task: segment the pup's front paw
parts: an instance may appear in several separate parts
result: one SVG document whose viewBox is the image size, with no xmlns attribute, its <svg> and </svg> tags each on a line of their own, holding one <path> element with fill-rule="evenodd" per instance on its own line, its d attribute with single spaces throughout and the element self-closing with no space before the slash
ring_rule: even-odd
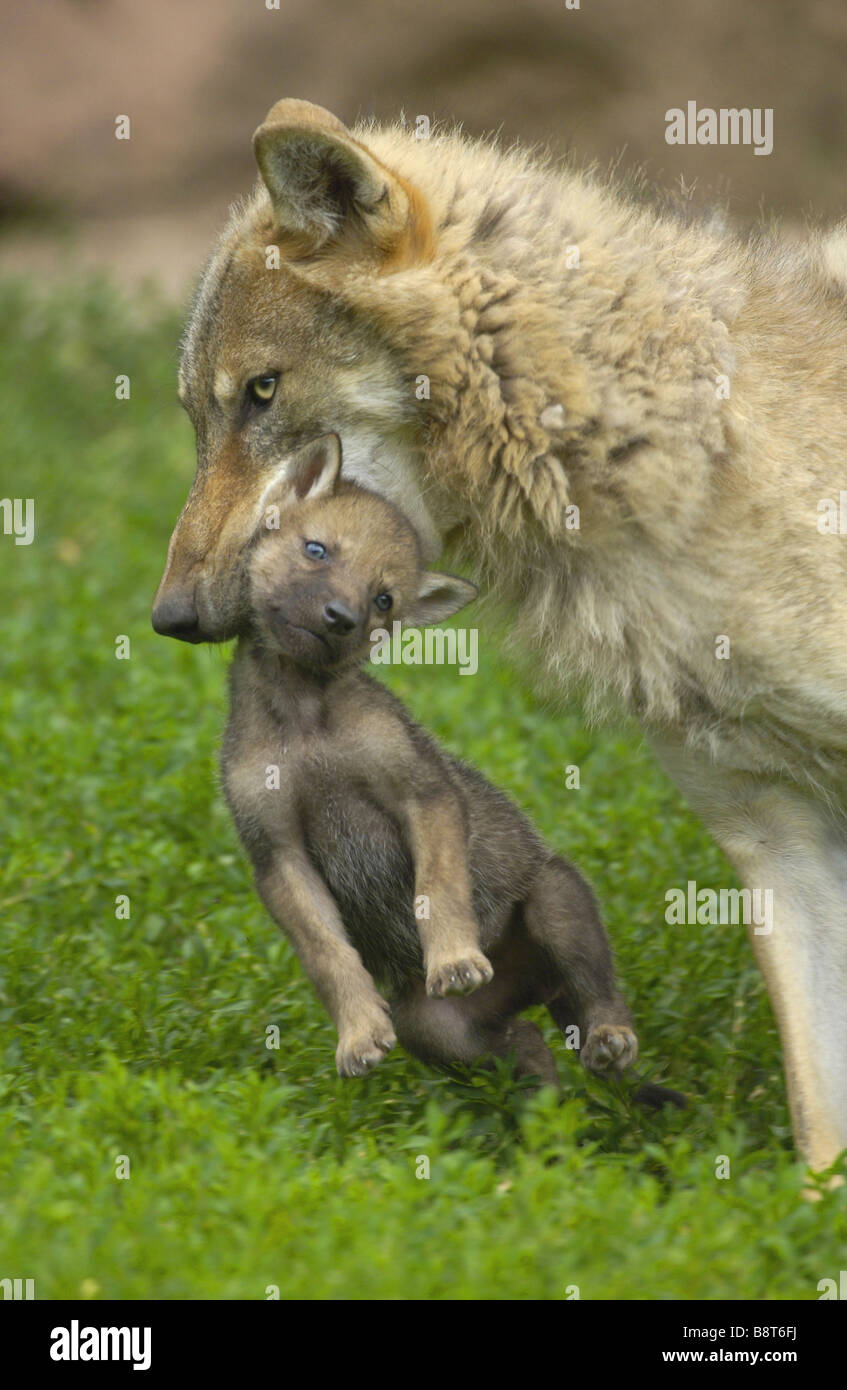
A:
<svg viewBox="0 0 847 1390">
<path fill-rule="evenodd" d="M 489 961 L 481 952 L 472 949 L 450 960 L 430 964 L 427 972 L 426 985 L 427 994 L 432 997 L 444 997 L 450 995 L 462 995 L 470 993 L 493 978 L 493 969 Z"/>
<path fill-rule="evenodd" d="M 396 1036 L 387 1013 L 379 1009 L 374 1014 L 358 1018 L 353 1025 L 341 1033 L 336 1051 L 336 1064 L 340 1077 L 349 1078 L 363 1076 L 381 1061 L 396 1043 Z"/>
<path fill-rule="evenodd" d="M 600 1073 L 612 1070 L 622 1072 L 636 1060 L 638 1053 L 638 1044 L 636 1034 L 628 1027 L 616 1025 L 600 1025 L 591 1029 L 580 1053 L 580 1061 L 589 1070 Z"/>
</svg>

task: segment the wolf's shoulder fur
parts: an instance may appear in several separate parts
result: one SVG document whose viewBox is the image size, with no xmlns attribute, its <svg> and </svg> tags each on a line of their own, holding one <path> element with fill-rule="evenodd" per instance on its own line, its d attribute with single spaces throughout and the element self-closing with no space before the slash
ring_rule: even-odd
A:
<svg viewBox="0 0 847 1390">
<path fill-rule="evenodd" d="M 474 541 L 492 595 L 518 614 L 513 633 L 520 648 L 548 654 L 548 685 L 558 691 L 578 684 L 594 709 L 619 699 L 649 724 L 687 724 L 690 737 L 746 739 L 751 760 L 800 767 L 791 732 L 794 713 L 806 724 L 810 689 L 817 687 L 823 757 L 832 776 L 842 773 L 841 712 L 847 692 L 847 669 L 826 710 L 830 636 L 844 602 L 847 571 L 837 547 L 816 546 L 813 632 L 802 632 L 811 658 L 795 682 L 785 680 L 783 623 L 794 618 L 798 569 L 809 571 L 809 534 L 817 539 L 818 501 L 838 494 L 839 461 L 847 447 L 847 266 L 845 230 L 796 242 L 763 231 L 743 238 L 715 222 L 703 223 L 632 201 L 612 180 L 447 133 L 429 143 L 392 129 L 369 135 L 380 157 L 425 188 L 437 231 L 431 274 L 460 305 L 452 343 L 433 350 L 435 381 L 459 379 L 430 469 L 449 486 L 468 481 Z M 785 557 L 768 602 L 782 615 L 775 623 L 763 621 L 757 557 L 763 545 Z M 726 632 L 735 642 L 733 663 L 715 662 L 714 639 Z M 426 334 L 409 321 L 410 353 L 426 361 Z M 527 567 L 526 540 L 536 545 L 540 563 Z M 567 507 L 576 504 L 580 527 L 567 529 Z M 443 311 L 429 321 L 439 327 L 451 319 Z M 823 416 L 832 437 L 819 436 Z"/>
</svg>

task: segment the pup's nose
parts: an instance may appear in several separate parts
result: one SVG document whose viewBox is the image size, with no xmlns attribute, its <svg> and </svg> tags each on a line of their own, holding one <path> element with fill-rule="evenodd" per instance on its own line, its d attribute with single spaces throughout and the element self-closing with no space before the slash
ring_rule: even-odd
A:
<svg viewBox="0 0 847 1390">
<path fill-rule="evenodd" d="M 164 596 L 155 602 L 152 614 L 152 626 L 157 633 L 192 643 L 198 643 L 206 640 L 201 632 L 193 592 L 178 592 L 174 594 Z"/>
<path fill-rule="evenodd" d="M 331 600 L 324 606 L 323 617 L 325 625 L 330 631 L 340 635 L 344 635 L 350 632 L 357 624 L 356 615 L 342 602 L 338 600 Z"/>
</svg>

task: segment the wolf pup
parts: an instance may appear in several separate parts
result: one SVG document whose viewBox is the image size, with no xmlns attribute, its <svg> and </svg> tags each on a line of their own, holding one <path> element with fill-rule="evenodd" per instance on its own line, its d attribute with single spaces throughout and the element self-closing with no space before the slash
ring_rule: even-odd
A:
<svg viewBox="0 0 847 1390">
<path fill-rule="evenodd" d="M 285 929 L 338 1030 L 337 1067 L 341 1076 L 363 1076 L 399 1039 L 409 1052 L 431 1063 L 467 1063 L 515 1051 L 517 1075 L 533 1073 L 557 1085 L 556 1065 L 537 1025 L 516 1016 L 530 1005 L 545 1004 L 562 1030 L 577 1025 L 582 1063 L 593 1071 L 624 1070 L 636 1058 L 637 1042 L 627 1007 L 616 987 L 610 949 L 591 891 L 573 867 L 548 849 L 518 809 L 477 772 L 448 756 L 409 716 L 395 697 L 362 670 L 371 631 L 391 617 L 419 626 L 449 618 L 477 595 L 466 580 L 425 570 L 416 534 L 393 504 L 340 478 L 340 441 L 332 433 L 304 447 L 262 497 L 262 515 L 281 524 L 260 534 L 249 561 L 249 635 L 242 637 L 231 671 L 231 709 L 222 755 L 224 787 L 238 830 L 253 862 L 258 892 L 272 916 Z"/>
</svg>

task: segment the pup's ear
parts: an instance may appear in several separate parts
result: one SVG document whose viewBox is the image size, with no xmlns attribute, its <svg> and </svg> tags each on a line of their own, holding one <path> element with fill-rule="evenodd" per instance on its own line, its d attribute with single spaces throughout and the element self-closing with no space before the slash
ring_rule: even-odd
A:
<svg viewBox="0 0 847 1390">
<path fill-rule="evenodd" d="M 287 463 L 287 478 L 295 500 L 315 499 L 333 492 L 340 474 L 342 463 L 341 443 L 338 435 L 333 431 L 312 441 L 297 451 Z"/>
<path fill-rule="evenodd" d="M 257 164 L 282 230 L 317 248 L 326 241 L 355 235 L 381 252 L 396 251 L 400 242 L 419 255 L 426 239 L 425 222 L 431 239 L 431 224 L 423 198 L 412 186 L 390 171 L 327 110 L 306 101 L 287 99 L 277 102 L 252 137 Z"/>
<path fill-rule="evenodd" d="M 317 438 L 302 446 L 282 464 L 262 493 L 259 506 L 261 520 L 268 529 L 278 529 L 279 511 L 307 499 L 315 499 L 333 492 L 340 474 L 342 463 L 341 443 L 337 434 L 332 432 Z"/>
<path fill-rule="evenodd" d="M 410 611 L 403 620 L 407 626 L 426 626 L 446 619 L 454 615 L 478 596 L 478 588 L 467 580 L 444 573 L 427 572 L 423 577 L 417 598 Z"/>
</svg>

